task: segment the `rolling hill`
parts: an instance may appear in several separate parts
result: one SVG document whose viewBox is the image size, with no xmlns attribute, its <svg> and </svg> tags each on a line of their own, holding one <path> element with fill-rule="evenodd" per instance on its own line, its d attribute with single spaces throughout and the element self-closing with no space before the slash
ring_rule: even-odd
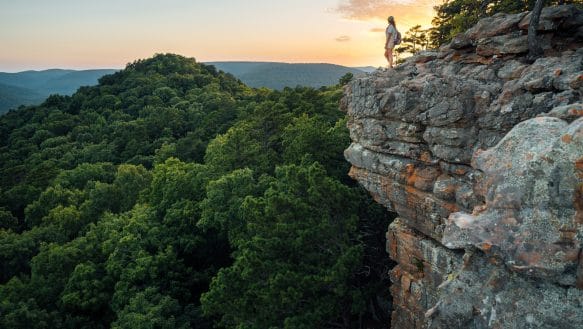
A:
<svg viewBox="0 0 583 329">
<path fill-rule="evenodd" d="M 97 84 L 98 79 L 104 75 L 118 71 L 114 69 L 76 70 L 54 69 L 39 71 L 27 71 L 15 73 L 10 73 L 0 72 L 0 114 L 12 109 L 16 108 L 21 105 L 33 105 L 41 103 L 47 97 L 52 94 L 70 95 L 74 93 L 79 87 Z"/>
</svg>

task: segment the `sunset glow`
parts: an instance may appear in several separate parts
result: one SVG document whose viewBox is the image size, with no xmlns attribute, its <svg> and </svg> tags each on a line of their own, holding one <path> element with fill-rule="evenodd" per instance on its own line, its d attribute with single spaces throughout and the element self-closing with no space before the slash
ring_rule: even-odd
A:
<svg viewBox="0 0 583 329">
<path fill-rule="evenodd" d="M 292 62 L 325 62 L 349 66 L 384 65 L 382 50 L 387 16 L 394 15 L 399 30 L 403 33 L 416 24 L 429 27 L 434 14 L 433 6 L 440 4 L 441 0 L 400 0 L 386 1 L 336 0 L 253 1 L 231 0 L 172 0 L 164 1 L 142 0 L 103 0 L 98 2 L 82 0 L 55 0 L 51 1 L 31 0 L 7 1 L 0 2 L 0 71 L 12 72 L 32 69 L 63 68 L 81 69 L 96 68 L 123 68 L 126 63 L 158 53 L 175 53 L 203 61 L 269 61 Z"/>
</svg>

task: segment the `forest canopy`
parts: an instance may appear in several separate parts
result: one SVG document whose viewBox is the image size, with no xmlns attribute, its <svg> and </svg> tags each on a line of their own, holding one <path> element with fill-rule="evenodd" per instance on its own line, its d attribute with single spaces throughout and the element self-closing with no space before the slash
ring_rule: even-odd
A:
<svg viewBox="0 0 583 329">
<path fill-rule="evenodd" d="M 178 55 L 162 54 L 126 65 L 126 69 L 100 79 L 98 86 L 81 88 L 71 96 L 51 96 L 41 105 L 12 111 L 0 117 L 0 328 L 357 328 L 364 322 L 388 324 L 388 258 L 384 253 L 384 231 L 390 220 L 388 213 L 369 199 L 367 194 L 347 177 L 348 165 L 341 154 L 350 142 L 344 116 L 337 108 L 343 87 L 287 88 L 281 91 L 249 88 L 230 75 Z"/>
</svg>

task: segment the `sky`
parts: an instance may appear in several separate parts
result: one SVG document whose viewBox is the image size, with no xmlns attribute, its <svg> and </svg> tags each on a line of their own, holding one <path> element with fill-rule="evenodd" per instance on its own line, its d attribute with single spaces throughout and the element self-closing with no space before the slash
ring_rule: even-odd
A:
<svg viewBox="0 0 583 329">
<path fill-rule="evenodd" d="M 429 28 L 434 13 L 433 6 L 440 4 L 441 0 L 192 0 L 0 0 L 0 72 L 11 72 L 57 68 L 77 69 L 120 68 L 133 61 L 151 57 L 157 53 L 174 53 L 193 58 L 200 62 L 219 61 L 271 61 L 295 63 L 331 63 L 348 66 L 377 66 L 386 65 L 383 53 L 386 19 L 390 15 L 395 17 L 398 30 L 403 33 L 416 24 Z"/>
</svg>

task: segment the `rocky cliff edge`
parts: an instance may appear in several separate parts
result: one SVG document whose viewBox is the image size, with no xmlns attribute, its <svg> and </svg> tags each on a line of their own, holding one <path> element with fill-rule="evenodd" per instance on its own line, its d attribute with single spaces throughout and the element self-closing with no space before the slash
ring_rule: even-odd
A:
<svg viewBox="0 0 583 329">
<path fill-rule="evenodd" d="M 530 14 L 501 14 L 485 19 L 438 51 L 420 53 L 394 69 L 377 71 L 348 84 L 341 106 L 348 114 L 352 143 L 344 154 L 352 166 L 350 175 L 368 189 L 375 199 L 400 217 L 390 225 L 387 235 L 387 251 L 398 264 L 391 272 L 393 303 L 392 328 L 583 328 L 583 12 L 570 5 L 544 8 L 538 28 L 545 56 L 530 64 L 526 63 L 527 35 Z"/>
</svg>

